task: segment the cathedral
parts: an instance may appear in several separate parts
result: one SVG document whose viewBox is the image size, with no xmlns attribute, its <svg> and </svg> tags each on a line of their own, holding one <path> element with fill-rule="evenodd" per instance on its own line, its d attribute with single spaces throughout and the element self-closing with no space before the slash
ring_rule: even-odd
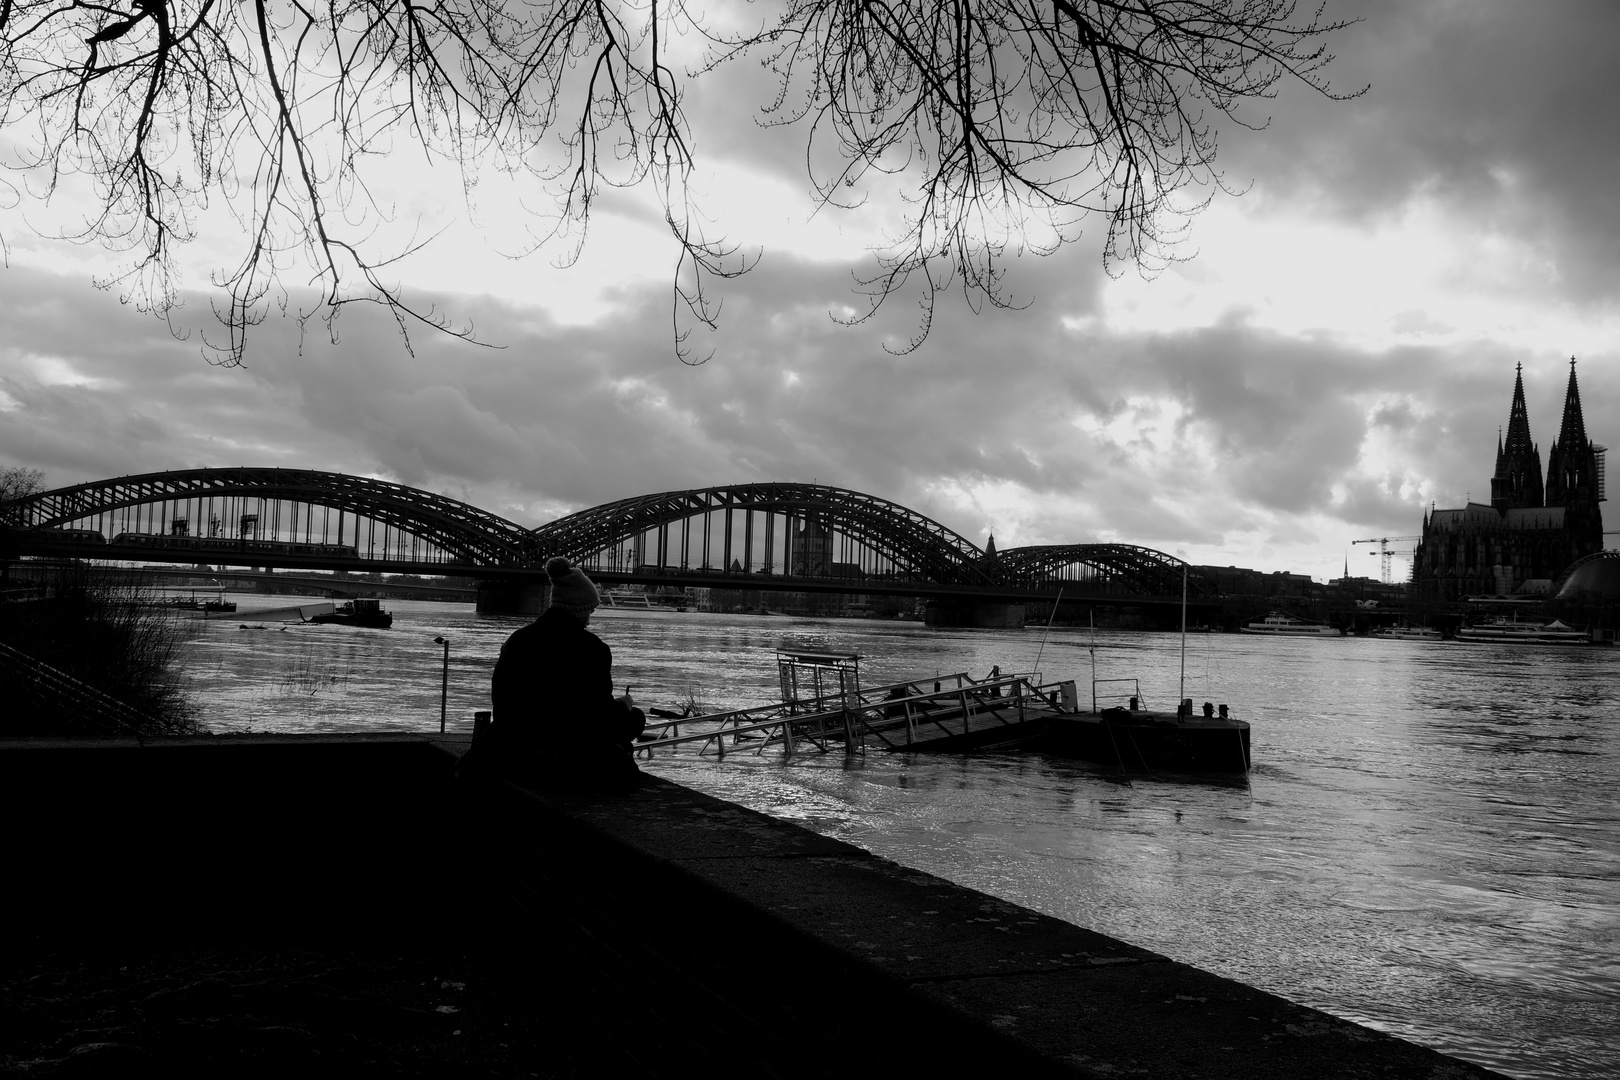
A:
<svg viewBox="0 0 1620 1080">
<path fill-rule="evenodd" d="M 1600 503 L 1604 498 L 1604 450 L 1587 437 L 1572 358 L 1561 429 L 1550 450 L 1544 481 L 1540 453 L 1531 436 L 1519 366 L 1505 439 L 1499 438 L 1489 506 L 1471 501 L 1462 509 L 1429 510 L 1413 560 L 1413 589 L 1416 595 L 1451 601 L 1482 594 L 1545 593 L 1557 577 L 1576 560 L 1603 549 Z"/>
</svg>

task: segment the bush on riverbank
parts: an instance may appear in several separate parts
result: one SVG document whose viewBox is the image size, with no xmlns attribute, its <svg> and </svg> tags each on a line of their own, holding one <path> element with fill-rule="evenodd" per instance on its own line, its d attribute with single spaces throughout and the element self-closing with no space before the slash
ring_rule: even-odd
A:
<svg viewBox="0 0 1620 1080">
<path fill-rule="evenodd" d="M 127 573 L 82 564 L 54 569 L 34 598 L 0 605 L 0 680 L 0 699 L 6 702 L 0 735 L 15 736 L 102 734 L 182 734 L 203 731 L 182 688 L 176 659 L 183 629 L 172 613 L 151 602 L 150 592 Z"/>
</svg>

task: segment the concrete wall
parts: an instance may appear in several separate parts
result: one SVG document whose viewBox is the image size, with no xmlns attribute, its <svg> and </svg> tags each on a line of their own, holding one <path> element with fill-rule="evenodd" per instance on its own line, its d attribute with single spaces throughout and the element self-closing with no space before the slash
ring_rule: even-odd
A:
<svg viewBox="0 0 1620 1080">
<path fill-rule="evenodd" d="M 580 1041 L 606 1039 L 651 1075 L 822 1077 L 936 1070 L 943 1076 L 992 1067 L 1003 1076 L 1307 1077 L 1476 1078 L 1494 1074 L 908 868 L 850 846 L 658 779 L 617 798 L 543 798 L 504 783 L 466 789 L 450 782 L 455 746 L 405 737 L 245 738 L 0 744 L 0 801 L 12 839 L 8 864 L 13 923 L 38 937 L 175 933 L 194 943 L 248 924 L 293 940 L 364 934 L 410 949 L 434 929 L 521 973 L 580 1021 Z"/>
</svg>

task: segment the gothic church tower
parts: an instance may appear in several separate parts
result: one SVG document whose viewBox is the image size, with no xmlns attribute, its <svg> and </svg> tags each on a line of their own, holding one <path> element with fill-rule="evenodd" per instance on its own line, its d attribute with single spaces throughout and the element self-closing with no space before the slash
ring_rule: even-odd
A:
<svg viewBox="0 0 1620 1080">
<path fill-rule="evenodd" d="M 1546 506 L 1565 506 L 1565 527 L 1569 532 L 1575 559 L 1599 550 L 1603 547 L 1600 502 L 1604 494 L 1600 489 L 1598 455 L 1601 451 L 1587 438 L 1575 370 L 1575 361 L 1572 357 L 1561 430 L 1550 450 L 1546 486 Z"/>
<path fill-rule="evenodd" d="M 1544 505 L 1541 462 L 1538 449 L 1531 440 L 1522 381 L 1522 365 L 1517 365 L 1515 385 L 1505 445 L 1499 435 L 1495 474 L 1491 481 L 1491 506 L 1499 511 Z"/>
<path fill-rule="evenodd" d="M 1472 503 L 1457 509 L 1430 508 L 1424 519 L 1422 540 L 1414 553 L 1413 578 L 1415 588 L 1441 600 L 1456 601 L 1475 594 L 1514 594 L 1531 582 L 1539 585 L 1526 593 L 1533 596 L 1551 586 L 1572 563 L 1603 548 L 1600 503 L 1603 499 L 1604 448 L 1593 444 L 1586 435 L 1573 359 L 1559 439 L 1550 447 L 1549 468 L 1543 479 L 1539 450 L 1531 439 L 1520 366 L 1517 371 L 1506 437 L 1499 435 L 1495 472 L 1491 480 L 1491 508 Z"/>
</svg>

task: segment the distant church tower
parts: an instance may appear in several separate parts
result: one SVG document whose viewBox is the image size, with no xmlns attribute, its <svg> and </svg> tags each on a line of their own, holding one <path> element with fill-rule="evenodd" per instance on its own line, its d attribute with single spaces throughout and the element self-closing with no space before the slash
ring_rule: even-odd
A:
<svg viewBox="0 0 1620 1080">
<path fill-rule="evenodd" d="M 1603 488 L 1604 447 L 1594 445 L 1587 436 L 1572 359 L 1561 431 L 1550 450 L 1548 470 L 1544 482 L 1539 451 L 1531 438 L 1520 366 L 1517 370 L 1507 433 L 1499 438 L 1489 506 L 1471 502 L 1458 509 L 1431 508 L 1424 518 L 1422 540 L 1414 552 L 1413 583 L 1417 591 L 1452 601 L 1479 594 L 1545 593 L 1572 563 L 1603 548 L 1600 502 L 1606 497 Z"/>
<path fill-rule="evenodd" d="M 1531 439 L 1522 381 L 1522 365 L 1518 365 L 1505 445 L 1499 435 L 1495 472 L 1491 482 L 1491 506 L 1499 511 L 1544 505 L 1541 461 L 1538 449 Z"/>
<path fill-rule="evenodd" d="M 1604 497 L 1599 459 L 1600 449 L 1587 439 L 1575 371 L 1575 360 L 1571 357 L 1571 367 L 1560 435 L 1550 450 L 1546 488 L 1546 506 L 1565 506 L 1565 524 L 1578 557 L 1602 549 L 1602 527 L 1599 503 Z"/>
</svg>

